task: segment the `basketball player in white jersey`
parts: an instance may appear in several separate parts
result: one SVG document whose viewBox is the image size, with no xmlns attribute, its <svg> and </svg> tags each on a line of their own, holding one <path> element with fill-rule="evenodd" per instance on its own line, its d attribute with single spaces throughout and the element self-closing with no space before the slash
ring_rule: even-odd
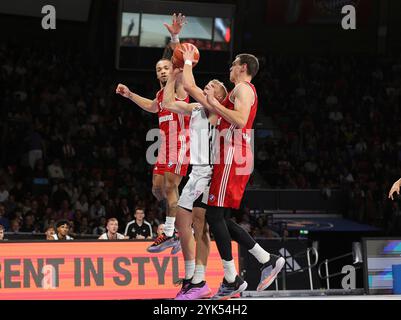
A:
<svg viewBox="0 0 401 320">
<path fill-rule="evenodd" d="M 211 292 L 205 281 L 205 272 L 210 244 L 210 239 L 207 225 L 205 221 L 206 205 L 208 197 L 208 188 L 212 173 L 212 148 L 214 144 L 214 127 L 217 123 L 217 116 L 206 109 L 202 104 L 206 102 L 206 98 L 201 89 L 196 87 L 191 68 L 187 64 L 184 68 L 183 75 L 179 74 L 180 70 L 176 68 L 170 76 L 164 89 L 163 107 L 173 112 L 192 116 L 189 125 L 190 137 L 190 162 L 192 169 L 189 179 L 182 192 L 178 202 L 179 208 L 176 219 L 176 227 L 179 233 L 185 264 L 185 276 L 181 289 L 175 299 L 180 300 L 190 300 L 204 298 L 210 296 Z M 189 103 L 175 100 L 174 94 L 175 82 L 180 77 L 189 90 L 197 101 L 201 103 Z M 213 80 L 208 83 L 215 88 L 216 99 L 223 101 L 228 93 L 225 87 L 219 80 Z M 191 51 L 188 55 L 194 55 Z"/>
</svg>

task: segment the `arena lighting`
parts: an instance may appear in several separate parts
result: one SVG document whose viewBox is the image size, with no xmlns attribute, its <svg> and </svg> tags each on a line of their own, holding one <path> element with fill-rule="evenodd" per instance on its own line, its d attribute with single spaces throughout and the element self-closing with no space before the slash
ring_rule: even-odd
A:
<svg viewBox="0 0 401 320">
<path fill-rule="evenodd" d="M 359 242 L 353 242 L 352 245 L 353 260 L 353 264 L 355 264 L 363 262 L 362 250 L 361 243 Z"/>
</svg>

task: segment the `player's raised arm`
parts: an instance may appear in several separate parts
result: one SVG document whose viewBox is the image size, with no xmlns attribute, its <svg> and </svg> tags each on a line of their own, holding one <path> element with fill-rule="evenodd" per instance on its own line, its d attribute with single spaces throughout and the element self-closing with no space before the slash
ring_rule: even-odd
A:
<svg viewBox="0 0 401 320">
<path fill-rule="evenodd" d="M 163 98 L 163 108 L 175 113 L 186 114 L 191 114 L 195 104 L 190 104 L 183 101 L 176 101 L 175 96 L 175 88 L 177 76 L 181 71 L 178 69 L 174 69 L 172 73 L 169 77 L 164 89 Z"/>
<path fill-rule="evenodd" d="M 129 99 L 140 107 L 144 110 L 153 113 L 157 113 L 158 111 L 158 107 L 157 100 L 151 100 L 138 95 L 130 91 L 128 87 L 122 84 L 118 84 L 117 88 L 116 89 L 116 94 L 119 94 L 124 97 L 128 99 Z"/>
<path fill-rule="evenodd" d="M 188 49 L 184 48 L 182 50 L 183 54 L 184 64 L 182 80 L 184 89 L 191 97 L 208 109 L 212 112 L 212 107 L 208 103 L 205 95 L 202 89 L 197 86 L 195 80 L 193 73 L 193 69 L 192 65 L 194 60 L 195 49 L 192 47 Z"/>
<path fill-rule="evenodd" d="M 393 201 L 394 199 L 393 193 L 397 193 L 398 196 L 400 192 L 401 180 L 401 179 L 400 179 L 396 181 L 393 185 L 389 192 L 388 198 L 392 199 Z"/>
<path fill-rule="evenodd" d="M 180 42 L 179 37 L 179 35 L 183 27 L 187 22 L 185 16 L 180 13 L 177 15 L 175 12 L 172 17 L 172 23 L 170 24 L 165 23 L 163 24 L 166 28 L 170 34 L 171 38 L 170 42 L 166 47 L 163 53 L 163 58 L 168 58 L 169 60 L 172 56 L 173 52 L 176 47 Z"/>
<path fill-rule="evenodd" d="M 235 99 L 234 106 L 234 110 L 228 109 L 219 103 L 217 99 L 215 98 L 214 89 L 212 86 L 208 85 L 205 90 L 207 94 L 207 100 L 209 104 L 213 107 L 215 112 L 221 116 L 227 121 L 233 124 L 238 128 L 242 128 L 246 126 L 248 120 L 254 97 L 254 93 L 250 87 L 244 84 L 240 84 L 235 91 L 233 98 Z"/>
</svg>

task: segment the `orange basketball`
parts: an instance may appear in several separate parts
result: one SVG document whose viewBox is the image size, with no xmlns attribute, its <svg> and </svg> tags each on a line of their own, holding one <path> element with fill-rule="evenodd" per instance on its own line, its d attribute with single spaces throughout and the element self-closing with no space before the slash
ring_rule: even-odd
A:
<svg viewBox="0 0 401 320">
<path fill-rule="evenodd" d="M 186 49 L 190 49 L 191 47 L 195 49 L 194 61 L 193 62 L 193 68 L 199 61 L 200 55 L 199 51 L 196 46 L 190 43 L 184 43 L 177 45 L 173 53 L 172 62 L 174 67 L 177 68 L 183 68 L 184 66 L 184 60 L 182 51 L 181 50 L 183 46 Z"/>
</svg>

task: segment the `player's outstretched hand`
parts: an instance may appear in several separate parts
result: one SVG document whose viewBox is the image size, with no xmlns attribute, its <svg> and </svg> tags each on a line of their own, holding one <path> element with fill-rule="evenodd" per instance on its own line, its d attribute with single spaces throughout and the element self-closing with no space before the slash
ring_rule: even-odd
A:
<svg viewBox="0 0 401 320">
<path fill-rule="evenodd" d="M 212 107 L 214 107 L 219 103 L 217 99 L 215 97 L 215 92 L 214 87 L 210 84 L 208 84 L 205 88 L 204 92 L 205 91 L 207 98 L 207 100 Z"/>
<path fill-rule="evenodd" d="M 183 26 L 187 23 L 186 18 L 185 16 L 180 13 L 177 16 L 175 12 L 172 17 L 172 24 L 170 25 L 166 23 L 163 24 L 167 29 L 171 35 L 176 35 L 180 34 L 181 31 Z"/>
<path fill-rule="evenodd" d="M 194 46 L 190 46 L 186 47 L 182 46 L 181 49 L 180 49 L 183 54 L 183 57 L 184 61 L 187 60 L 189 60 L 193 62 L 196 60 L 194 58 L 195 54 L 195 50 L 196 50 Z"/>
<path fill-rule="evenodd" d="M 130 93 L 130 91 L 128 87 L 122 84 L 118 84 L 117 88 L 116 89 L 116 94 L 119 94 L 126 98 L 128 98 Z"/>
<path fill-rule="evenodd" d="M 183 72 L 183 69 L 181 68 L 174 68 L 172 72 L 173 76 L 175 76 L 175 77 L 179 75 L 179 74 Z"/>
<path fill-rule="evenodd" d="M 396 181 L 393 185 L 389 192 L 389 194 L 388 198 L 392 199 L 393 200 L 394 200 L 394 196 L 393 198 L 394 193 L 397 193 L 398 196 L 400 192 L 401 179 L 400 179 Z"/>
</svg>

